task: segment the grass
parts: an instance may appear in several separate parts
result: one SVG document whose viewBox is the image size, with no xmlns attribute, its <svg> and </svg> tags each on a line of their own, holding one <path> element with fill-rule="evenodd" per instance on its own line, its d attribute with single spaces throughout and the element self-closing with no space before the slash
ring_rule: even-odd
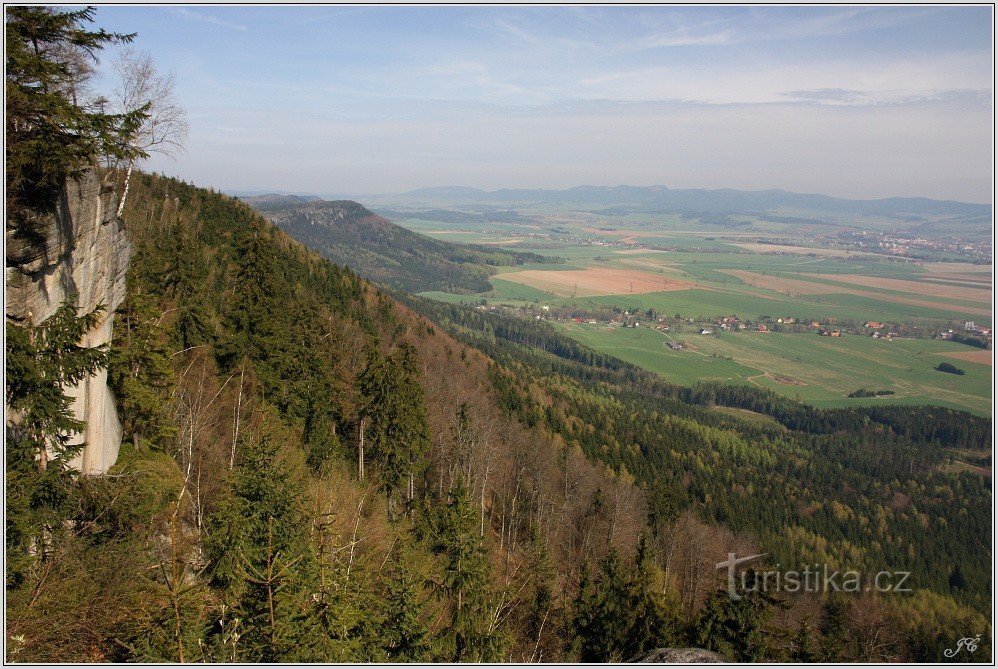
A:
<svg viewBox="0 0 998 669">
<path fill-rule="evenodd" d="M 935 404 L 968 410 L 981 415 L 991 415 L 991 368 L 986 365 L 960 362 L 966 376 L 950 375 L 935 371 L 934 367 L 948 358 L 938 354 L 971 349 L 966 346 L 947 341 L 899 339 L 890 342 L 857 336 L 834 338 L 805 334 L 743 332 L 699 336 L 691 329 L 681 333 L 661 333 L 648 328 L 625 328 L 574 324 L 561 324 L 566 334 L 590 346 L 660 374 L 671 381 L 689 386 L 702 378 L 752 384 L 823 407 L 835 407 L 880 404 Z M 895 391 L 895 395 L 878 398 L 846 398 L 847 394 L 860 388 Z M 666 343 L 671 338 L 687 343 L 687 349 L 679 352 L 667 348 Z"/>
</svg>

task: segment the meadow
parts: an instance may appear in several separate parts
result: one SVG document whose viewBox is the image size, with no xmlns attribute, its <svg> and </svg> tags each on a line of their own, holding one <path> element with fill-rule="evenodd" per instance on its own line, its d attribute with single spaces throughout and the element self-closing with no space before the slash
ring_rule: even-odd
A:
<svg viewBox="0 0 998 669">
<path fill-rule="evenodd" d="M 422 221 L 419 231 L 454 241 L 512 241 L 504 247 L 528 250 L 560 258 L 557 264 L 497 268 L 492 291 L 475 295 L 426 294 L 447 301 L 534 306 L 574 306 L 585 310 L 609 307 L 708 321 L 731 314 L 744 319 L 791 317 L 804 322 L 816 321 L 860 326 L 868 320 L 958 330 L 967 319 L 988 327 L 992 322 L 990 267 L 961 263 L 919 262 L 810 244 L 760 244 L 752 240 L 760 231 L 787 233 L 786 225 L 751 219 L 752 232 L 737 230 L 706 233 L 682 217 L 633 214 L 607 220 L 587 214 L 579 217 L 549 214 L 545 225 L 559 232 L 542 239 L 537 234 L 515 237 L 522 224 L 496 224 L 487 230 Z M 991 415 L 991 353 L 949 341 L 899 338 L 887 341 L 856 335 L 833 338 L 807 333 L 722 332 L 706 337 L 689 325 L 688 332 L 665 334 L 646 327 L 632 328 L 562 322 L 555 324 L 575 340 L 686 385 L 705 379 L 755 384 L 824 408 L 884 403 L 945 405 Z M 893 395 L 870 398 L 846 398 L 855 390 L 893 390 Z M 947 359 L 966 371 L 959 377 L 933 369 Z M 683 340 L 687 348 L 679 353 L 665 346 L 669 338 Z"/>
<path fill-rule="evenodd" d="M 648 327 L 627 328 L 618 326 L 561 323 L 557 326 L 575 340 L 655 372 L 676 383 L 690 385 L 699 380 L 716 380 L 737 383 L 750 383 L 824 408 L 876 404 L 939 404 L 990 416 L 991 406 L 991 365 L 953 358 L 949 355 L 977 352 L 969 346 L 941 340 L 897 339 L 888 341 L 859 336 L 821 337 L 815 334 L 765 333 L 747 331 L 702 335 L 692 326 L 681 332 L 660 332 Z M 871 398 L 847 398 L 848 393 L 858 390 L 894 390 L 894 395 Z M 965 371 L 963 377 L 934 370 L 935 366 L 949 360 Z M 683 343 L 683 351 L 675 351 L 667 347 L 669 340 Z"/>
</svg>

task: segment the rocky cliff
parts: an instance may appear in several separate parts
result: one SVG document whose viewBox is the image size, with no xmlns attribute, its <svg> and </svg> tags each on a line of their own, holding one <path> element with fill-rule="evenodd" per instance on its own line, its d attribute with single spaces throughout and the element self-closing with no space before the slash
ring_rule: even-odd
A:
<svg viewBox="0 0 998 669">
<path fill-rule="evenodd" d="M 7 236 L 6 286 L 7 290 L 6 317 L 13 321 L 39 323 L 48 318 L 69 297 L 74 295 L 79 312 L 85 314 L 101 304 L 104 308 L 99 325 L 89 333 L 82 344 L 91 347 L 111 342 L 113 313 L 125 297 L 125 277 L 131 253 L 131 247 L 125 235 L 122 221 L 116 216 L 117 200 L 113 186 L 103 184 L 95 173 L 88 174 L 68 182 L 54 214 L 40 218 L 38 222 L 40 234 L 36 240 L 27 242 Z M 74 399 L 74 413 L 87 424 L 85 432 L 74 436 L 75 443 L 85 442 L 85 447 L 73 465 L 83 473 L 94 474 L 106 472 L 117 458 L 122 432 L 113 396 L 107 385 L 107 371 L 100 371 L 66 393 Z"/>
</svg>

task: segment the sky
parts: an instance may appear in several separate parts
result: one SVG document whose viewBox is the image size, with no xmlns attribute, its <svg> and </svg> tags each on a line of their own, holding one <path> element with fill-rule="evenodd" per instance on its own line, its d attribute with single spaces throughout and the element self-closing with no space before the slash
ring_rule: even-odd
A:
<svg viewBox="0 0 998 669">
<path fill-rule="evenodd" d="M 188 111 L 190 130 L 186 152 L 175 158 L 153 156 L 145 167 L 223 190 L 274 190 L 355 196 L 455 185 L 483 188 L 565 188 L 581 185 L 663 185 L 673 188 L 780 189 L 855 198 L 915 196 L 989 203 L 993 198 L 994 95 L 993 16 L 992 7 L 801 7 L 635 6 L 567 7 L 189 6 L 104 6 L 97 11 L 97 26 L 138 34 L 132 47 L 149 53 L 160 70 L 175 74 L 177 99 Z"/>
</svg>

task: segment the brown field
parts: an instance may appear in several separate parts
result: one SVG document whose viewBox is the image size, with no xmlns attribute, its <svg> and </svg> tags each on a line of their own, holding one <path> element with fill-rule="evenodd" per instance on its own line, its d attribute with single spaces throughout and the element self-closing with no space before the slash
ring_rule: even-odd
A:
<svg viewBox="0 0 998 669">
<path fill-rule="evenodd" d="M 848 283 L 871 288 L 907 292 L 914 296 L 921 295 L 984 302 L 991 303 L 991 291 L 988 289 L 928 283 L 919 281 L 857 275 L 827 275 L 805 274 L 803 276 L 833 280 L 837 282 Z"/>
<path fill-rule="evenodd" d="M 944 275 L 937 276 L 933 275 L 929 278 L 918 278 L 919 282 L 931 283 L 943 285 L 950 285 L 973 288 L 981 288 L 990 289 L 991 284 L 990 277 L 984 278 L 981 280 L 974 280 Z"/>
<path fill-rule="evenodd" d="M 964 263 L 954 263 L 939 262 L 935 263 L 927 263 L 923 265 L 924 269 L 933 274 L 954 274 L 974 276 L 987 275 L 989 278 L 992 271 L 992 265 L 975 265 Z"/>
<path fill-rule="evenodd" d="M 800 295 L 830 294 L 848 292 L 848 289 L 824 284 L 820 284 L 808 281 L 765 275 L 745 270 L 721 270 L 722 272 L 736 277 L 752 286 L 789 294 Z"/>
<path fill-rule="evenodd" d="M 501 274 L 503 279 L 520 283 L 563 297 L 607 295 L 685 290 L 695 287 L 691 282 L 670 279 L 643 271 L 606 268 L 592 268 L 583 270 L 528 270 Z"/>
<path fill-rule="evenodd" d="M 984 365 L 993 365 L 993 352 L 990 350 L 982 350 L 945 353 L 938 354 L 946 357 Z"/>
<path fill-rule="evenodd" d="M 791 295 L 810 295 L 843 293 L 916 306 L 930 307 L 946 309 L 947 305 L 938 301 L 922 300 L 915 297 L 903 297 L 866 290 L 815 283 L 803 280 L 769 276 L 743 270 L 722 270 L 726 273 L 738 277 L 750 285 Z M 955 307 L 958 312 L 987 316 L 993 315 L 991 309 L 982 305 L 981 307 Z M 820 276 L 839 280 L 848 275 Z M 913 296 L 920 293 L 930 294 L 923 290 L 913 290 Z M 912 281 L 918 287 L 930 285 Z M 946 287 L 951 289 L 964 290 L 958 287 Z M 862 277 L 870 280 L 874 277 Z"/>
</svg>

